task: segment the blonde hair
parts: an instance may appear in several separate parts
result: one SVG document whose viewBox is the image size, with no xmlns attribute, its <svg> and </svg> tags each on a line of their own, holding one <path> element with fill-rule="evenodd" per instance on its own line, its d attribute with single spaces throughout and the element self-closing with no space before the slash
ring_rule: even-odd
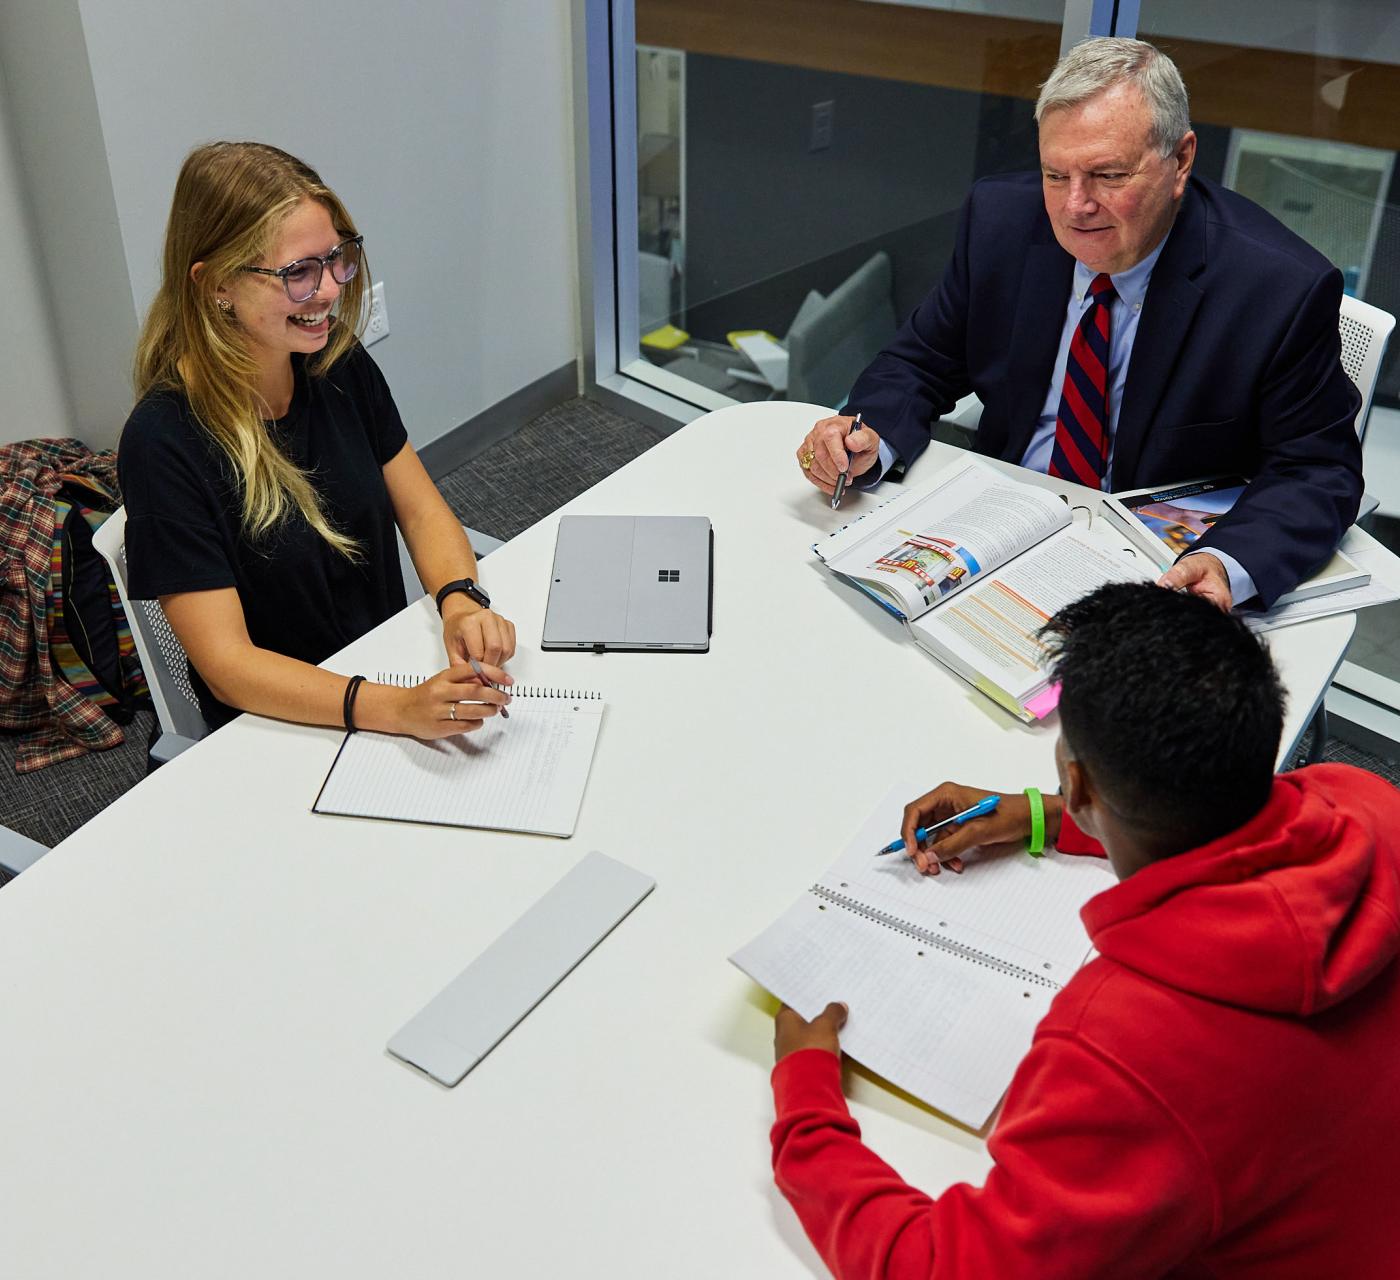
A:
<svg viewBox="0 0 1400 1280">
<path fill-rule="evenodd" d="M 185 160 L 177 180 L 165 238 L 161 284 L 145 320 L 135 356 L 134 379 L 137 401 L 158 388 L 183 392 L 195 416 L 232 463 L 242 494 L 241 524 L 245 534 L 254 538 L 277 527 L 295 508 L 327 543 L 351 560 L 359 557 L 358 544 L 330 524 L 309 476 L 275 445 L 263 423 L 272 413 L 258 392 L 258 365 L 242 338 L 236 317 L 219 309 L 217 292 L 235 280 L 243 266 L 256 263 L 272 248 L 285 220 L 307 197 L 323 204 L 342 239 L 359 234 L 342 202 L 308 165 L 276 147 L 254 142 L 217 142 L 196 148 Z M 309 376 L 321 376 L 351 348 L 363 330 L 369 290 L 368 271 L 363 266 L 342 289 L 327 345 L 306 361 Z"/>
</svg>

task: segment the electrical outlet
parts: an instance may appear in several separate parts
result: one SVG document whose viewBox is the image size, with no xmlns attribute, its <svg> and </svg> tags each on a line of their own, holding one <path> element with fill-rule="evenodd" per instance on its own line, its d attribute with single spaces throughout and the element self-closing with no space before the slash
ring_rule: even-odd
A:
<svg viewBox="0 0 1400 1280">
<path fill-rule="evenodd" d="M 363 340 L 363 345 L 368 346 L 389 335 L 389 324 L 385 294 L 385 285 L 382 280 L 373 284 L 370 311 Z"/>
<path fill-rule="evenodd" d="M 834 131 L 834 99 L 812 104 L 809 150 L 813 152 L 829 148 L 832 144 Z"/>
</svg>

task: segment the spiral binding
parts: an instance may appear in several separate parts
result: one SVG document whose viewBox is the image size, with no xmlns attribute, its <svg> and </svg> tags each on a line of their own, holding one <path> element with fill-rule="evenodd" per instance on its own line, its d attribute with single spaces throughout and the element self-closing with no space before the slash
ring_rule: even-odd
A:
<svg viewBox="0 0 1400 1280">
<path fill-rule="evenodd" d="M 1062 984 L 1035 972 L 1025 969 L 980 950 L 930 932 L 910 922 L 902 920 L 860 901 L 817 884 L 812 886 L 810 892 L 861 917 L 945 952 L 1023 982 L 1055 990 L 1062 990 Z"/>
<path fill-rule="evenodd" d="M 577 701 L 601 701 L 603 695 L 597 692 L 565 689 L 539 685 L 511 685 L 501 687 L 511 694 L 512 699 L 521 698 L 555 699 Z M 378 672 L 375 677 L 375 682 L 404 688 L 415 687 L 431 677 L 419 674 Z"/>
</svg>

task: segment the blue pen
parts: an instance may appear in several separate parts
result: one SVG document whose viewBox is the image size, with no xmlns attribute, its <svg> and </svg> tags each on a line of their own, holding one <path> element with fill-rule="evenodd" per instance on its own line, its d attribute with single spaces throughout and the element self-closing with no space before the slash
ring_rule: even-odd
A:
<svg viewBox="0 0 1400 1280">
<path fill-rule="evenodd" d="M 1000 799 L 1000 795 L 990 795 L 969 808 L 931 825 L 917 830 L 916 839 L 922 842 L 931 834 L 951 824 L 961 825 L 975 818 L 987 815 L 996 810 Z M 899 838 L 878 851 L 875 857 L 904 850 L 906 846 L 903 839 Z"/>
</svg>

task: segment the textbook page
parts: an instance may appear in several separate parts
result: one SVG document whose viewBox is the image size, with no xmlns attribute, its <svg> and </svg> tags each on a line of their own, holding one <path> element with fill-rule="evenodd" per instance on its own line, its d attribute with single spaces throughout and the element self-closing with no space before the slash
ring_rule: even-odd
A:
<svg viewBox="0 0 1400 1280">
<path fill-rule="evenodd" d="M 1071 522 L 1070 508 L 1059 496 L 1040 487 L 1019 482 L 976 460 L 965 460 L 938 472 L 932 488 L 899 498 L 833 535 L 816 549 L 829 568 L 891 602 L 906 619 L 915 618 L 977 578 L 988 573 Z"/>
<path fill-rule="evenodd" d="M 312 808 L 317 813 L 571 836 L 576 825 L 605 705 L 596 695 L 551 697 L 523 695 L 513 690 L 509 721 L 493 716 L 474 732 L 432 741 L 365 731 L 348 734 Z"/>
<path fill-rule="evenodd" d="M 1101 540 L 1079 528 L 1071 526 L 1030 550 L 958 599 L 910 624 L 913 639 L 981 689 L 988 680 L 1022 707 L 1048 684 L 1036 632 L 1061 608 L 1106 582 L 1140 580 L 1157 576 L 1146 557 L 1127 550 L 1114 540 Z"/>
<path fill-rule="evenodd" d="M 806 1017 L 816 1016 L 832 999 L 846 1002 L 851 1013 L 841 1036 L 843 1049 L 872 1070 L 970 1128 L 981 1129 L 994 1112 L 1051 1001 L 1089 954 L 1090 946 L 1078 914 L 1084 903 L 1116 881 L 1104 860 L 1051 854 L 1043 858 L 969 856 L 965 873 L 924 878 L 903 854 L 876 858 L 874 852 L 898 834 L 904 802 L 928 788 L 928 778 L 892 789 L 829 870 L 771 926 L 730 958 L 737 967 Z"/>
</svg>

